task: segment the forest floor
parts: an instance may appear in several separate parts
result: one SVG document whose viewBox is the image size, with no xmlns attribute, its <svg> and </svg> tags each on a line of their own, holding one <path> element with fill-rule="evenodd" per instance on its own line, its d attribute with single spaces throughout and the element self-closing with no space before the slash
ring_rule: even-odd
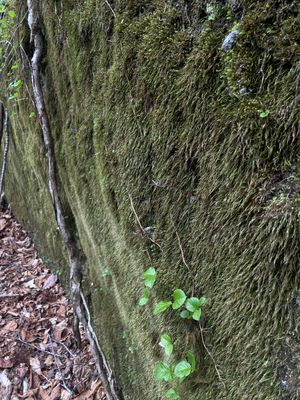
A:
<svg viewBox="0 0 300 400">
<path fill-rule="evenodd" d="M 104 400 L 105 396 L 101 383 L 97 375 L 95 365 L 87 340 L 82 333 L 82 350 L 77 349 L 72 330 L 72 309 L 62 287 L 58 282 L 56 276 L 51 273 L 39 257 L 30 238 L 9 212 L 0 212 L 0 400 L 16 400 L 20 399 L 31 400 Z"/>
</svg>

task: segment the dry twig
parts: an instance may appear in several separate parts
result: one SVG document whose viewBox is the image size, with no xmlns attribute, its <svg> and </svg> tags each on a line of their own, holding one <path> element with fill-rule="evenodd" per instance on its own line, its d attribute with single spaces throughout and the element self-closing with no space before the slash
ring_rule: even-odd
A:
<svg viewBox="0 0 300 400">
<path fill-rule="evenodd" d="M 200 320 L 199 322 L 200 333 L 201 335 L 201 340 L 204 348 L 208 355 L 211 359 L 213 363 L 214 367 L 215 370 L 217 374 L 220 381 L 224 387 L 225 389 L 226 387 L 224 381 L 221 376 L 218 368 L 214 357 L 210 351 L 209 350 L 205 342 L 204 337 L 204 328 L 203 330 Z"/>
<path fill-rule="evenodd" d="M 116 14 L 114 10 L 108 0 L 105 0 L 105 2 L 108 6 L 112 13 L 114 17 L 115 18 L 116 18 Z"/>
<path fill-rule="evenodd" d="M 57 356 L 54 352 L 53 343 L 51 336 L 50 334 L 49 337 L 52 349 L 54 356 L 55 363 L 58 369 L 60 376 L 61 382 L 62 380 L 62 385 L 67 392 L 71 395 L 73 394 L 72 390 L 69 389 L 65 381 L 64 376 L 64 375 L 59 364 L 59 362 Z"/>
<path fill-rule="evenodd" d="M 154 244 L 161 250 L 162 250 L 160 245 L 148 235 L 146 234 L 145 230 L 142 225 L 137 213 L 134 206 L 132 197 L 129 193 L 129 197 L 131 208 L 134 214 L 138 225 L 141 232 L 143 236 Z"/>
<path fill-rule="evenodd" d="M 195 277 L 192 270 L 188 264 L 187 264 L 184 253 L 180 238 L 180 237 L 177 231 L 173 222 L 174 221 L 172 221 L 175 231 L 178 242 L 179 248 L 180 248 L 181 256 L 183 263 L 187 269 L 190 276 L 192 280 L 192 297 L 194 296 L 195 288 Z"/>
</svg>

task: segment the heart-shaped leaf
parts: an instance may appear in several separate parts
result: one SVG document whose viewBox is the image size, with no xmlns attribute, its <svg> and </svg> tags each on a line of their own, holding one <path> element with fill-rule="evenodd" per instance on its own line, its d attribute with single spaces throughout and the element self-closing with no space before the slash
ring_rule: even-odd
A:
<svg viewBox="0 0 300 400">
<path fill-rule="evenodd" d="M 146 271 L 145 271 L 143 275 L 144 277 L 144 284 L 149 288 L 153 288 L 155 282 L 157 277 L 157 273 L 155 269 L 156 268 L 151 267 Z"/>
<path fill-rule="evenodd" d="M 192 316 L 191 312 L 190 312 L 187 310 L 182 310 L 180 313 L 180 317 L 184 319 L 190 319 Z"/>
<path fill-rule="evenodd" d="M 199 298 L 195 297 L 190 297 L 186 302 L 186 307 L 188 311 L 194 312 L 200 308 L 201 304 L 201 302 Z"/>
<path fill-rule="evenodd" d="M 186 360 L 181 360 L 175 367 L 174 372 L 176 377 L 181 378 L 185 378 L 191 374 L 192 368 L 191 364 Z"/>
<path fill-rule="evenodd" d="M 166 363 L 162 362 L 159 362 L 156 366 L 155 371 L 155 375 L 156 379 L 160 381 L 161 380 L 167 381 L 167 382 L 172 380 L 172 370 L 170 366 Z"/>
<path fill-rule="evenodd" d="M 201 317 L 202 312 L 200 307 L 199 309 L 195 311 L 192 315 L 192 318 L 197 321 L 199 321 Z"/>
<path fill-rule="evenodd" d="M 172 302 L 170 301 L 162 301 L 157 304 L 156 305 L 154 309 L 154 315 L 160 314 L 161 313 L 168 309 L 172 304 Z"/>
<path fill-rule="evenodd" d="M 173 301 L 172 308 L 175 310 L 179 309 L 184 303 L 186 299 L 186 295 L 183 290 L 179 289 L 176 289 L 173 294 L 172 297 L 173 297 Z"/>
<path fill-rule="evenodd" d="M 206 304 L 207 298 L 206 297 L 202 297 L 199 299 L 200 305 L 201 307 L 205 302 Z"/>
</svg>

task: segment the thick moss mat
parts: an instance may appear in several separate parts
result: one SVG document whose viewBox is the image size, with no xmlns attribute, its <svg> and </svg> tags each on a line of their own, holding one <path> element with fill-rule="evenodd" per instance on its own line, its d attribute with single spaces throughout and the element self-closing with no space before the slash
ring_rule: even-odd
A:
<svg viewBox="0 0 300 400">
<path fill-rule="evenodd" d="M 44 1 L 42 5 L 45 38 L 47 45 L 43 65 L 44 91 L 53 132 L 60 185 L 66 214 L 73 221 L 74 231 L 86 256 L 85 288 L 89 291 L 94 323 L 101 341 L 127 400 L 163 400 L 167 386 L 155 382 L 154 365 L 162 356 L 158 343 L 160 334 L 167 333 L 175 340 L 176 354 L 180 357 L 191 347 L 197 353 L 198 370 L 182 387 L 182 400 L 257 400 L 298 399 L 300 395 L 299 365 L 300 349 L 299 315 L 300 278 L 299 207 L 300 170 L 299 159 L 300 84 L 300 22 L 298 1 L 204 1 L 122 0 L 110 1 L 115 17 L 105 0 Z M 34 109 L 29 98 L 12 107 L 13 135 L 6 186 L 7 196 L 16 215 L 34 235 L 37 244 L 53 269 L 59 270 L 67 282 L 65 253 L 59 238 L 47 185 L 47 169 L 38 121 L 29 117 Z M 151 307 L 140 308 L 137 304 L 143 290 L 142 272 L 153 265 L 159 272 L 154 299 L 166 299 L 178 286 L 191 295 L 192 282 L 182 259 L 176 231 L 180 237 L 186 260 L 196 276 L 196 294 L 208 297 L 204 319 L 206 343 L 216 360 L 226 387 L 218 379 L 212 362 L 203 348 L 197 325 L 183 320 L 171 313 L 154 316 Z M 130 195 L 143 227 L 150 227 L 162 251 L 140 234 L 130 203 Z M 28 48 L 28 35 L 24 35 L 24 48 Z"/>
</svg>

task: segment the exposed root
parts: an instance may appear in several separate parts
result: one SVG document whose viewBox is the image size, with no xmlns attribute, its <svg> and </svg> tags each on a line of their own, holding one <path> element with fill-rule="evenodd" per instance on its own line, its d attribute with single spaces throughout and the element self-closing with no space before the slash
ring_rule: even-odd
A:
<svg viewBox="0 0 300 400">
<path fill-rule="evenodd" d="M 81 288 L 82 270 L 82 263 L 80 253 L 71 230 L 67 224 L 62 211 L 62 206 L 58 186 L 56 174 L 56 166 L 53 141 L 51 131 L 51 126 L 45 106 L 40 76 L 40 64 L 42 59 L 43 49 L 43 37 L 41 27 L 40 12 L 38 0 L 27 0 L 28 10 L 28 23 L 31 34 L 31 40 L 34 44 L 34 53 L 31 62 L 31 74 L 33 94 L 38 117 L 41 126 L 48 164 L 49 189 L 55 211 L 57 224 L 68 254 L 70 271 L 70 288 L 75 317 L 74 329 L 74 333 L 77 338 L 78 343 L 80 343 L 79 327 L 79 322 L 81 322 L 88 338 L 95 358 L 98 372 L 107 396 L 107 400 L 119 400 L 123 398 L 117 387 L 115 379 L 97 339 L 96 335 L 91 324 L 89 310 Z"/>
<path fill-rule="evenodd" d="M 9 123 L 8 112 L 4 110 L 4 124 L 5 142 L 3 154 L 2 166 L 1 170 L 0 181 L 0 196 L 1 196 L 0 200 L 0 204 L 2 204 L 2 202 L 4 195 L 4 191 L 3 193 L 4 187 L 4 181 L 7 165 L 8 154 L 9 146 Z"/>
</svg>

